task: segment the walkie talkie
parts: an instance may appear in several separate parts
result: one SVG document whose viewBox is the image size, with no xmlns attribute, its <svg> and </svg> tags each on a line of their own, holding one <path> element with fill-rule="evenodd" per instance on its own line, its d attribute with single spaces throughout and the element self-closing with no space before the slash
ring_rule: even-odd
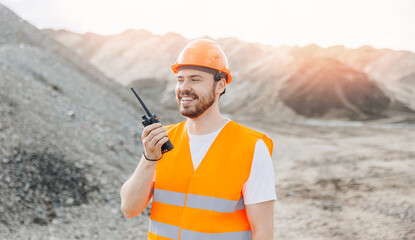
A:
<svg viewBox="0 0 415 240">
<path fill-rule="evenodd" d="M 155 114 L 151 114 L 151 113 L 146 106 L 137 93 L 133 87 L 131 87 L 131 89 L 142 106 L 146 112 L 148 116 L 144 115 L 142 117 L 143 121 L 142 122 L 143 126 L 145 127 L 154 123 L 158 123 L 160 122 Z M 174 147 L 172 144 L 170 140 L 169 140 L 161 146 L 161 151 L 163 154 L 173 149 Z"/>
</svg>

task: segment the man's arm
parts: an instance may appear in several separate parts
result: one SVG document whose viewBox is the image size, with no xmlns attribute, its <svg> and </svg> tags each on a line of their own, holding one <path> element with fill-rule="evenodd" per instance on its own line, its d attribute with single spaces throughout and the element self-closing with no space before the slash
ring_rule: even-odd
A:
<svg viewBox="0 0 415 240">
<path fill-rule="evenodd" d="M 156 162 L 152 162 L 148 161 L 142 157 L 136 169 L 133 174 L 123 185 L 120 192 L 121 198 L 121 209 L 124 215 L 128 218 L 134 217 L 140 214 L 147 206 L 153 194 L 154 188 L 154 184 L 152 181 L 156 165 Z"/>
<path fill-rule="evenodd" d="M 147 161 L 143 156 L 133 174 L 123 185 L 120 192 L 121 198 L 121 209 L 124 215 L 129 218 L 139 215 L 146 207 L 154 191 L 154 184 L 152 181 L 157 163 L 157 161 Z M 155 123 L 145 127 L 141 137 L 145 154 L 150 159 L 159 159 L 162 157 L 161 146 L 168 141 L 167 133 L 167 129 L 159 123 Z"/>
<path fill-rule="evenodd" d="M 252 240 L 273 240 L 274 234 L 273 226 L 274 224 L 274 203 L 276 198 L 275 187 L 275 182 L 273 165 L 270 153 L 267 146 L 263 140 L 258 140 L 256 144 L 250 175 L 248 179 L 245 183 L 243 189 L 244 200 L 247 214 L 251 226 L 252 234 Z"/>
<path fill-rule="evenodd" d="M 252 235 L 252 240 L 274 240 L 274 205 L 275 201 L 273 199 L 272 201 L 268 201 L 255 204 L 245 205 L 246 209 L 247 216 L 251 227 Z"/>
</svg>

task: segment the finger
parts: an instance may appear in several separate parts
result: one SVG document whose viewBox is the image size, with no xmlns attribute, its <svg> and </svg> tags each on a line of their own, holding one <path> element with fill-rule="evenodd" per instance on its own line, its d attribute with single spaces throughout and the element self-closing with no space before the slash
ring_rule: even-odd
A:
<svg viewBox="0 0 415 240">
<path fill-rule="evenodd" d="M 152 138 L 149 144 L 150 146 L 155 148 L 156 144 L 164 137 L 167 137 L 167 132 L 160 132 L 160 133 L 156 135 L 156 136 Z"/>
<path fill-rule="evenodd" d="M 150 139 L 148 140 L 150 141 L 157 135 L 162 132 L 167 132 L 167 129 L 164 127 L 158 127 L 160 128 L 156 128 L 151 131 L 147 136 L 146 138 Z"/>
<path fill-rule="evenodd" d="M 144 127 L 142 135 L 142 137 L 146 137 L 149 133 L 155 129 L 160 128 L 162 126 L 161 123 L 156 123 L 149 125 L 145 127 Z"/>
<path fill-rule="evenodd" d="M 162 126 L 161 123 L 155 123 L 150 125 L 149 125 L 145 127 L 144 128 L 142 134 L 142 138 L 148 136 L 149 133 L 153 130 L 157 128 L 160 128 Z"/>
<path fill-rule="evenodd" d="M 163 144 L 167 142 L 169 139 L 167 136 L 162 138 L 156 143 L 156 144 L 155 148 L 161 148 Z"/>
</svg>

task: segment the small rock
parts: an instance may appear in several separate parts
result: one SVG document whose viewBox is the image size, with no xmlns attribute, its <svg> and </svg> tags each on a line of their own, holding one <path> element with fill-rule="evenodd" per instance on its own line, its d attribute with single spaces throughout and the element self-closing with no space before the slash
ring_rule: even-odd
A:
<svg viewBox="0 0 415 240">
<path fill-rule="evenodd" d="M 67 115 L 73 118 L 75 117 L 75 114 L 73 110 L 69 110 L 67 113 Z"/>
<path fill-rule="evenodd" d="M 111 211 L 111 213 L 115 214 L 119 213 L 119 209 L 115 208 L 112 208 Z"/>
<path fill-rule="evenodd" d="M 33 223 L 41 225 L 46 225 L 48 224 L 48 220 L 44 218 L 40 217 L 36 217 L 33 219 Z"/>
<path fill-rule="evenodd" d="M 72 205 L 74 203 L 74 199 L 73 198 L 70 198 L 66 199 L 65 203 L 68 205 Z"/>
<path fill-rule="evenodd" d="M 50 218 L 55 218 L 57 215 L 55 210 L 53 209 L 52 209 L 47 212 L 47 216 Z"/>
<path fill-rule="evenodd" d="M 60 220 L 55 218 L 55 219 L 52 220 L 51 223 L 57 225 L 58 224 L 62 224 L 62 220 L 61 222 Z"/>
</svg>

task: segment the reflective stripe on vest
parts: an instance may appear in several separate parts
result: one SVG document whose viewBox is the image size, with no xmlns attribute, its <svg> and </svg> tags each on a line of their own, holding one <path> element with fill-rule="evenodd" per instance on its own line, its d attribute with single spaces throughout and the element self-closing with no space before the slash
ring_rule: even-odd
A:
<svg viewBox="0 0 415 240">
<path fill-rule="evenodd" d="M 149 231 L 154 234 L 158 236 L 161 236 L 167 238 L 174 239 L 178 239 L 179 234 L 180 230 L 180 227 L 168 224 L 162 223 L 152 220 L 150 220 L 150 224 Z"/>
<path fill-rule="evenodd" d="M 244 202 L 242 197 L 237 201 L 213 197 L 204 196 L 192 194 L 188 194 L 186 206 L 187 207 L 202 209 L 225 213 L 228 213 L 245 208 Z M 170 191 L 158 189 L 154 189 L 154 197 L 153 201 L 183 207 L 185 202 L 186 197 L 186 193 L 181 193 Z"/>
<path fill-rule="evenodd" d="M 230 232 L 220 233 L 205 233 L 193 231 L 182 229 L 181 234 L 180 240 L 239 240 L 251 240 L 251 231 Z M 179 235 L 180 230 L 181 229 L 177 226 L 161 223 L 150 219 L 150 232 L 156 235 L 156 236 L 160 236 L 166 238 L 177 240 Z"/>
</svg>

